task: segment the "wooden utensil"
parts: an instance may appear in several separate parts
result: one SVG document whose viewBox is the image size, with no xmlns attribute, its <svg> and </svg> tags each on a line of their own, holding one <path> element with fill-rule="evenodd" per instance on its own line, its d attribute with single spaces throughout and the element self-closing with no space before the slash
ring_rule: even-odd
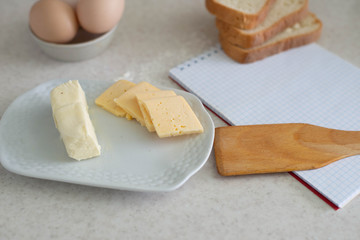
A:
<svg viewBox="0 0 360 240">
<path fill-rule="evenodd" d="M 272 124 L 222 127 L 216 128 L 214 146 L 217 169 L 220 174 L 224 176 L 265 173 L 283 172 L 314 169 L 322 167 L 343 158 L 355 155 L 360 154 L 360 131 L 347 131 L 331 129 L 308 124 L 296 123 L 291 123 L 287 124 Z"/>
</svg>

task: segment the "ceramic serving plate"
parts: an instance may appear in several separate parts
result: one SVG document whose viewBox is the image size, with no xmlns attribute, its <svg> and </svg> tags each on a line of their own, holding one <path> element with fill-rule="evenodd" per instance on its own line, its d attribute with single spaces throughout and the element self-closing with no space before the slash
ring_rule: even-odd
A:
<svg viewBox="0 0 360 240">
<path fill-rule="evenodd" d="M 154 133 L 150 133 L 135 120 L 130 121 L 123 118 L 116 117 L 94 104 L 94 99 L 113 83 L 106 81 L 78 80 L 86 94 L 89 107 L 89 113 L 95 128 L 99 143 L 102 148 L 101 156 L 79 162 L 68 157 L 64 146 L 53 121 L 50 100 L 50 91 L 55 87 L 66 81 L 61 79 L 43 83 L 19 97 L 10 105 L 3 115 L 0 124 L 0 159 L 3 166 L 9 171 L 26 176 L 45 179 L 108 188 L 138 191 L 168 191 L 175 190 L 183 184 L 204 165 L 208 158 L 212 148 L 214 137 L 214 125 L 211 118 L 198 98 L 191 94 L 177 89 L 173 89 L 178 95 L 182 95 L 188 102 L 198 117 L 204 128 L 204 133 L 161 139 Z"/>
</svg>

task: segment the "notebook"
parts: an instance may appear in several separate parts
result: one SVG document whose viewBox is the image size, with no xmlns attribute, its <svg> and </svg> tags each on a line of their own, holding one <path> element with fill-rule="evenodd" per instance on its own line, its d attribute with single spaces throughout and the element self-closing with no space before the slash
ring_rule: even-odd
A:
<svg viewBox="0 0 360 240">
<path fill-rule="evenodd" d="M 309 45 L 287 51 L 250 64 L 239 64 L 226 56 L 219 45 L 212 48 L 202 54 L 179 65 L 170 70 L 169 76 L 183 88 L 199 97 L 206 106 L 230 125 L 242 125 L 284 123 L 307 123 L 330 128 L 345 130 L 360 130 L 360 69 L 343 60 L 314 43 Z M 360 156 L 353 156 L 338 161 L 320 169 L 294 172 L 290 173 L 318 194 L 336 209 L 344 207 L 352 199 L 360 193 Z"/>
</svg>

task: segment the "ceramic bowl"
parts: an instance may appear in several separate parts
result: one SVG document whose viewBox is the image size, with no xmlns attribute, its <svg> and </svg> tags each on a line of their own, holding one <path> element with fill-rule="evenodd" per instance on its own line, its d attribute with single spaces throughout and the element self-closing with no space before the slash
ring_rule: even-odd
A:
<svg viewBox="0 0 360 240">
<path fill-rule="evenodd" d="M 30 34 L 36 43 L 44 53 L 53 58 L 59 60 L 69 62 L 76 61 L 80 61 L 92 58 L 100 54 L 107 48 L 111 41 L 117 28 L 116 25 L 113 29 L 103 34 L 91 34 L 81 29 L 80 29 L 75 37 L 71 42 L 64 44 L 60 44 L 47 42 L 40 39 L 29 29 Z"/>
</svg>

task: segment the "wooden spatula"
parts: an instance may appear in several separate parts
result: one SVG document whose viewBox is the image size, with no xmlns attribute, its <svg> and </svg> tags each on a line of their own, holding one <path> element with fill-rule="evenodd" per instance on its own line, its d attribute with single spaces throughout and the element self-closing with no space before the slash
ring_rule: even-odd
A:
<svg viewBox="0 0 360 240">
<path fill-rule="evenodd" d="M 265 173 L 283 172 L 314 169 L 325 166 L 337 160 L 354 155 L 360 154 L 360 131 L 347 131 L 331 129 L 308 124 L 294 123 L 287 124 L 274 124 L 220 127 L 215 129 L 215 139 L 214 146 L 217 169 L 220 174 L 224 176 Z"/>
</svg>

